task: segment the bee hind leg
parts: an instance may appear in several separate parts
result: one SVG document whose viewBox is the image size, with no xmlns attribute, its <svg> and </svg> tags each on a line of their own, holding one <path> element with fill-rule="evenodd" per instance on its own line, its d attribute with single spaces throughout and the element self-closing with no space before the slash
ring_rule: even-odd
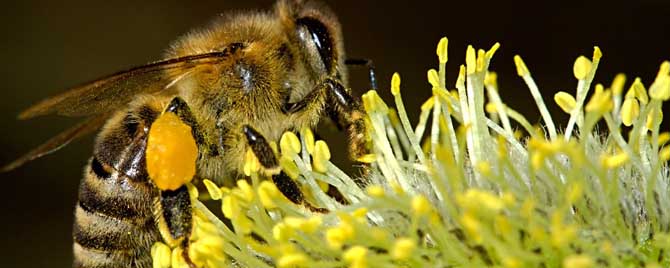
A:
<svg viewBox="0 0 670 268">
<path fill-rule="evenodd" d="M 193 207 L 187 186 L 184 185 L 173 191 L 171 190 L 161 190 L 155 202 L 157 209 L 155 209 L 158 226 L 159 231 L 164 241 L 170 245 L 170 247 L 181 246 L 184 248 L 182 256 L 187 264 L 191 267 L 196 267 L 188 254 L 189 240 L 192 232 L 193 224 Z"/>
</svg>

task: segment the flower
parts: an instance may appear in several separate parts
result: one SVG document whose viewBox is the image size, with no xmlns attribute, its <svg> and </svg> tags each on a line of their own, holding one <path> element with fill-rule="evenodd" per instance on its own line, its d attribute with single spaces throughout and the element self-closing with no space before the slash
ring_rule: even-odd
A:
<svg viewBox="0 0 670 268">
<path fill-rule="evenodd" d="M 668 99 L 670 63 L 664 61 L 655 81 L 647 89 L 640 79 L 634 79 L 624 99 L 625 76 L 618 75 L 609 87 L 599 84 L 589 93 L 602 53 L 596 46 L 592 57 L 578 56 L 572 69 L 578 86 L 575 92 L 562 92 L 553 97 L 557 105 L 570 116 L 565 128 L 558 128 L 527 66 L 519 56 L 514 57 L 518 74 L 528 86 L 538 107 L 543 124 L 540 128 L 533 127 L 525 117 L 505 104 L 494 73 L 488 70 L 490 61 L 500 45 L 496 43 L 487 51 L 469 46 L 454 89 L 446 85 L 447 39 L 443 37 L 437 47 L 438 67 L 427 72 L 432 95 L 422 107 L 418 123 L 411 124 L 403 104 L 400 74 L 394 74 L 390 83 L 394 107 L 387 105 L 374 90 L 362 96 L 372 151 L 363 158 L 370 166 L 365 178 L 366 188 L 329 161 L 331 154 L 347 152 L 329 150 L 326 141 L 316 140 L 310 130 L 302 130 L 300 137 L 292 133 L 285 134 L 279 142 L 281 167 L 298 185 L 312 207 L 328 209 L 327 213 L 307 209 L 284 198 L 278 188 L 261 174 L 252 151 L 246 154 L 245 172 L 252 179 L 240 181 L 233 189 L 222 188 L 205 179 L 205 184 L 211 199 L 220 203 L 228 224 L 215 216 L 200 201 L 195 204 L 194 234 L 190 239 L 189 257 L 199 266 L 272 267 L 552 267 L 581 268 L 602 266 L 619 267 L 670 267 L 670 171 L 668 167 L 670 134 L 661 131 L 662 103 Z M 183 266 L 182 248 L 171 249 L 160 242 L 151 249 L 156 267 Z M 347 202 L 341 202 L 324 191 L 324 185 L 335 186 Z M 595 129 L 598 124 L 606 126 L 606 133 Z M 514 126 L 521 126 L 524 137 Z"/>
</svg>

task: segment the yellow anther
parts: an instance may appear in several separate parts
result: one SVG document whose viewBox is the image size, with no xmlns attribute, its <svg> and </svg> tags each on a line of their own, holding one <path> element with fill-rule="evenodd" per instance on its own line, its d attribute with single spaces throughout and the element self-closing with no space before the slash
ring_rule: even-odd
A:
<svg viewBox="0 0 670 268">
<path fill-rule="evenodd" d="M 315 143 L 315 149 L 313 157 L 313 166 L 316 171 L 324 173 L 328 171 L 328 167 L 327 163 L 330 159 L 331 156 L 330 151 L 327 145 L 324 141 L 320 140 Z"/>
<path fill-rule="evenodd" d="M 593 61 L 597 61 L 598 60 L 602 57 L 602 53 L 599 47 L 598 46 L 594 46 L 593 56 L 592 57 Z"/>
<path fill-rule="evenodd" d="M 275 184 L 271 182 L 267 181 L 262 181 L 258 188 L 258 192 L 259 200 L 264 207 L 268 209 L 276 208 L 276 204 L 274 203 L 274 199 L 278 198 L 281 194 Z"/>
<path fill-rule="evenodd" d="M 621 110 L 621 117 L 622 123 L 626 126 L 631 126 L 639 115 L 640 109 L 637 99 L 633 98 L 628 98 L 624 100 Z"/>
<path fill-rule="evenodd" d="M 366 191 L 370 196 L 379 198 L 384 196 L 385 195 L 385 191 L 383 187 L 379 185 L 371 185 L 366 188 Z"/>
<path fill-rule="evenodd" d="M 515 55 L 514 57 L 514 61 L 516 66 L 517 74 L 521 77 L 525 76 L 530 74 L 530 73 L 526 65 L 522 59 L 519 55 Z"/>
<path fill-rule="evenodd" d="M 626 76 L 620 73 L 615 76 L 615 77 L 610 87 L 613 93 L 613 95 L 617 96 L 622 95 L 626 80 Z"/>
<path fill-rule="evenodd" d="M 664 146 L 659 152 L 659 157 L 662 162 L 666 162 L 666 161 L 670 160 L 670 146 Z"/>
<path fill-rule="evenodd" d="M 365 207 L 361 207 L 351 212 L 351 214 L 354 218 L 361 219 L 365 219 L 367 215 L 368 211 L 369 210 Z"/>
<path fill-rule="evenodd" d="M 189 266 L 184 259 L 183 254 L 183 249 L 179 247 L 172 249 L 171 258 L 171 266 L 174 267 L 178 267 L 180 268 L 185 267 L 189 267 Z"/>
<path fill-rule="evenodd" d="M 222 198 L 222 192 L 220 188 L 214 183 L 211 181 L 207 179 L 206 178 L 203 182 L 212 200 L 218 200 Z"/>
<path fill-rule="evenodd" d="M 660 66 L 657 76 L 665 75 L 670 74 L 670 61 L 664 61 Z"/>
<path fill-rule="evenodd" d="M 308 257 L 301 253 L 289 253 L 291 254 L 287 254 L 280 257 L 277 262 L 277 266 L 281 268 L 296 267 L 307 267 L 308 261 Z"/>
<path fill-rule="evenodd" d="M 486 161 L 481 161 L 477 163 L 476 168 L 479 173 L 485 177 L 491 177 L 492 175 L 491 164 Z"/>
<path fill-rule="evenodd" d="M 576 105 L 576 101 L 574 97 L 570 94 L 566 92 L 560 91 L 554 95 L 554 100 L 557 104 L 563 111 L 570 114 Z"/>
<path fill-rule="evenodd" d="M 485 208 L 495 213 L 503 209 L 505 205 L 503 201 L 497 196 L 487 191 L 471 188 L 463 194 L 457 194 L 456 199 L 460 206 L 468 210 L 477 211 L 481 208 Z"/>
<path fill-rule="evenodd" d="M 572 256 L 567 256 L 563 261 L 563 268 L 588 268 L 595 267 L 595 264 L 591 257 L 590 257 L 586 255 L 570 255 Z"/>
<path fill-rule="evenodd" d="M 665 101 L 670 99 L 670 77 L 667 73 L 661 74 L 659 74 L 649 90 L 649 96 L 653 99 Z"/>
<path fill-rule="evenodd" d="M 254 197 L 254 193 L 253 189 L 246 180 L 242 179 L 238 180 L 236 184 L 239 190 L 240 195 L 239 196 L 244 200 L 248 202 L 249 202 L 253 201 Z"/>
<path fill-rule="evenodd" d="M 351 268 L 363 268 L 367 267 L 367 262 L 366 257 L 368 249 L 362 246 L 353 246 L 345 251 L 343 255 L 343 259 L 348 263 L 349 263 Z"/>
<path fill-rule="evenodd" d="M 487 72 L 485 78 L 484 83 L 486 86 L 490 86 L 497 90 L 498 89 L 497 80 L 497 73 L 495 72 Z"/>
<path fill-rule="evenodd" d="M 592 64 L 590 60 L 583 56 L 579 56 L 575 61 L 573 67 L 573 73 L 576 79 L 582 80 L 585 79 L 590 72 L 592 67 Z"/>
<path fill-rule="evenodd" d="M 469 75 L 474 74 L 477 68 L 477 63 L 476 52 L 474 48 L 470 45 L 467 47 L 466 54 L 466 67 L 467 75 Z"/>
<path fill-rule="evenodd" d="M 434 69 L 429 69 L 427 73 L 427 77 L 429 82 L 432 86 L 434 88 L 439 88 L 440 86 L 439 81 L 439 77 L 438 72 Z"/>
<path fill-rule="evenodd" d="M 398 180 L 391 180 L 389 183 L 390 188 L 397 194 L 404 194 L 405 192 L 401 185 L 396 181 Z"/>
<path fill-rule="evenodd" d="M 287 155 L 285 156 L 292 157 L 299 152 L 300 152 L 301 148 L 300 140 L 298 138 L 293 132 L 287 132 L 283 133 L 280 139 L 280 147 L 282 155 Z"/>
<path fill-rule="evenodd" d="M 523 203 L 520 210 L 520 214 L 522 217 L 526 219 L 530 219 L 533 214 L 535 207 L 535 201 L 532 199 L 525 199 Z"/>
<path fill-rule="evenodd" d="M 517 258 L 513 257 L 506 257 L 502 259 L 502 263 L 505 268 L 520 268 L 524 267 L 523 263 Z"/>
<path fill-rule="evenodd" d="M 289 238 L 293 236 L 294 230 L 284 222 L 280 222 L 280 223 L 275 224 L 272 229 L 272 234 L 274 239 L 278 241 L 283 242 L 288 241 Z"/>
<path fill-rule="evenodd" d="M 500 47 L 500 43 L 496 42 L 486 53 L 486 57 L 487 59 L 491 59 L 495 53 Z"/>
<path fill-rule="evenodd" d="M 611 95 L 611 90 L 602 90 L 602 85 L 598 84 L 594 93 L 594 94 L 589 101 L 585 107 L 586 112 L 596 112 L 603 113 L 607 112 L 611 110 L 613 106 Z"/>
<path fill-rule="evenodd" d="M 428 213 L 431 209 L 432 208 L 430 203 L 428 199 L 422 195 L 417 195 L 412 198 L 411 203 L 412 209 L 416 215 L 423 215 Z"/>
<path fill-rule="evenodd" d="M 669 140 L 670 142 L 670 132 L 663 132 L 659 134 L 658 139 L 658 143 L 656 144 L 662 145 L 666 144 Z"/>
<path fill-rule="evenodd" d="M 573 183 L 567 190 L 566 196 L 569 203 L 573 204 L 582 198 L 583 191 L 583 187 L 582 185 L 578 183 Z"/>
<path fill-rule="evenodd" d="M 391 251 L 391 257 L 396 260 L 406 260 L 413 256 L 414 251 L 417 245 L 415 241 L 410 238 L 398 238 L 395 242 Z"/>
<path fill-rule="evenodd" d="M 459 74 L 457 78 L 456 85 L 457 88 L 464 87 L 465 85 L 466 68 L 464 65 L 460 65 L 459 72 Z"/>
<path fill-rule="evenodd" d="M 631 86 L 630 90 L 632 90 L 635 97 L 643 104 L 647 104 L 649 100 L 647 93 L 647 92 L 639 77 L 637 77 Z"/>
<path fill-rule="evenodd" d="M 439 42 L 437 46 L 436 53 L 439 59 L 439 62 L 442 64 L 446 63 L 448 60 L 447 54 L 448 50 L 448 40 L 445 36 L 439 40 Z"/>
<path fill-rule="evenodd" d="M 314 135 L 311 129 L 309 128 L 304 128 L 301 133 L 303 133 L 302 134 L 306 149 L 309 154 L 313 154 L 314 152 L 314 148 L 315 140 Z"/>
<path fill-rule="evenodd" d="M 175 114 L 171 112 L 166 112 L 157 118 L 151 126 L 148 137 L 146 153 L 146 162 L 148 175 L 156 186 L 162 190 L 175 190 L 192 180 L 196 170 L 196 162 L 198 155 L 198 149 L 194 138 L 191 131 L 191 127 L 187 125 Z"/>
<path fill-rule="evenodd" d="M 282 155 L 279 160 L 279 163 L 283 171 L 292 179 L 297 179 L 300 174 L 300 171 L 294 161 L 287 156 L 286 155 Z"/>
<path fill-rule="evenodd" d="M 252 173 L 254 173 L 258 172 L 260 168 L 260 164 L 259 161 L 256 156 L 251 149 L 252 148 L 248 148 L 245 154 L 245 158 L 243 166 L 243 171 L 246 176 L 251 176 Z"/>
<path fill-rule="evenodd" d="M 222 198 L 222 211 L 225 217 L 231 219 L 233 219 L 237 217 L 240 211 L 239 202 L 233 195 L 227 195 Z"/>
<path fill-rule="evenodd" d="M 508 218 L 508 216 L 500 214 L 496 215 L 495 214 L 494 221 L 495 225 L 494 226 L 495 230 L 500 234 L 505 235 L 510 234 L 512 231 L 512 227 Z"/>
<path fill-rule="evenodd" d="M 153 261 L 153 268 L 167 268 L 171 266 L 171 251 L 169 247 L 163 243 L 159 242 L 155 242 L 151 249 L 151 254 Z"/>
<path fill-rule="evenodd" d="M 391 82 L 391 93 L 395 96 L 399 94 L 400 94 L 400 86 L 401 80 L 399 75 L 397 72 L 393 74 Z"/>
<path fill-rule="evenodd" d="M 626 152 L 619 152 L 618 154 L 612 155 L 604 156 L 602 160 L 603 165 L 607 168 L 612 169 L 617 168 L 627 163 L 630 158 Z"/>
<path fill-rule="evenodd" d="M 341 249 L 345 242 L 354 237 L 354 229 L 349 223 L 342 221 L 339 226 L 333 227 L 326 230 L 326 241 L 331 249 Z"/>
<path fill-rule="evenodd" d="M 306 233 L 312 233 L 316 232 L 321 225 L 322 225 L 323 221 L 322 217 L 318 215 L 314 215 L 316 216 L 312 216 L 308 219 L 301 225 L 299 229 Z"/>
<path fill-rule="evenodd" d="M 659 124 L 660 125 L 663 119 L 663 112 L 659 110 L 655 109 L 652 109 L 647 115 L 646 127 L 649 129 L 653 129 L 655 125 Z"/>
<path fill-rule="evenodd" d="M 480 221 L 473 215 L 469 212 L 466 212 L 461 216 L 460 221 L 463 226 L 465 231 L 472 239 L 475 243 L 482 243 L 481 225 Z"/>
<path fill-rule="evenodd" d="M 486 64 L 486 60 L 485 56 L 486 52 L 482 49 L 479 49 L 477 52 L 476 67 L 476 71 L 479 72 L 483 71 Z"/>
<path fill-rule="evenodd" d="M 376 155 L 374 154 L 366 154 L 356 159 L 356 161 L 363 163 L 373 163 L 376 159 Z"/>
</svg>

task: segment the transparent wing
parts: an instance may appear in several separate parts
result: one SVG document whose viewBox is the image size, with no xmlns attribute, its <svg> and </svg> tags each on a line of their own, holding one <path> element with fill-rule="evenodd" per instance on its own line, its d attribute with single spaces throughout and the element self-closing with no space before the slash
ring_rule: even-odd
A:
<svg viewBox="0 0 670 268">
<path fill-rule="evenodd" d="M 110 75 L 106 77 L 72 88 L 60 94 L 44 100 L 31 107 L 19 114 L 21 120 L 54 113 L 66 116 L 81 116 L 98 114 L 114 110 L 127 103 L 136 95 L 140 93 L 150 93 L 163 90 L 176 80 L 188 74 L 195 68 L 225 60 L 230 54 L 228 48 L 222 51 L 210 53 L 193 55 L 160 61 L 137 67 Z"/>
<path fill-rule="evenodd" d="M 72 141 L 88 134 L 100 128 L 105 122 L 109 114 L 101 114 L 84 121 L 68 129 L 53 137 L 44 143 L 30 151 L 24 155 L 5 166 L 0 169 L 0 172 L 7 172 L 19 167 L 28 162 L 43 156 L 54 152 L 60 149 Z"/>
</svg>

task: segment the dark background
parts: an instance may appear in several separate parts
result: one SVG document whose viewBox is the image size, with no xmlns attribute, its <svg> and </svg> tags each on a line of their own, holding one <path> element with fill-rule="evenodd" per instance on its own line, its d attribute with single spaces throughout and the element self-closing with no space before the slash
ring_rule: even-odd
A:
<svg viewBox="0 0 670 268">
<path fill-rule="evenodd" d="M 396 71 L 402 74 L 402 90 L 410 111 L 416 111 L 430 91 L 425 75 L 427 68 L 436 68 L 435 46 L 440 37 L 447 36 L 449 41 L 448 83 L 452 88 L 467 45 L 488 49 L 496 40 L 503 45 L 492 62 L 492 69 L 498 71 L 502 98 L 512 106 L 524 112 L 533 123 L 539 116 L 524 83 L 516 76 L 512 56 L 521 53 L 555 115 L 562 114 L 553 103 L 553 94 L 557 89 L 573 93 L 576 83 L 572 74 L 573 60 L 581 54 L 591 57 L 593 45 L 599 45 L 604 53 L 596 80 L 608 85 L 616 72 L 626 72 L 630 77 L 639 76 L 647 86 L 654 77 L 661 61 L 670 58 L 670 2 L 658 0 L 623 4 L 607 1 L 585 3 L 554 1 L 543 3 L 460 1 L 389 1 L 385 2 L 329 1 L 342 23 L 348 56 L 367 57 L 376 61 L 381 94 L 390 102 L 388 87 L 391 74 Z M 3 44 L 0 52 L 2 79 L 0 122 L 2 129 L 0 164 L 7 163 L 76 121 L 52 116 L 26 121 L 16 121 L 14 115 L 31 104 L 62 89 L 132 66 L 157 60 L 170 41 L 191 29 L 205 24 L 218 13 L 270 8 L 274 1 L 210 1 L 206 2 L 146 1 L 128 1 L 111 3 L 103 1 L 31 1 L 4 3 L 1 12 Z M 92 136 L 9 173 L 0 175 L 3 186 L 0 204 L 1 219 L 0 252 L 4 264 L 15 267 L 69 267 L 71 260 L 71 229 L 73 210 L 82 167 L 90 154 Z M 364 70 L 351 70 L 354 90 L 358 96 L 367 89 Z"/>
</svg>

